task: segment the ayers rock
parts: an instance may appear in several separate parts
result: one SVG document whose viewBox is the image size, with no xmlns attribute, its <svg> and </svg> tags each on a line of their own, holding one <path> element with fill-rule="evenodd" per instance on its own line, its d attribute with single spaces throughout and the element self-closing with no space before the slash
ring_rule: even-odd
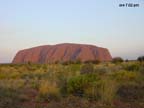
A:
<svg viewBox="0 0 144 108">
<path fill-rule="evenodd" d="M 25 63 L 29 62 L 36 63 L 51 63 L 60 62 L 73 61 L 80 60 L 82 62 L 93 60 L 108 61 L 110 61 L 112 58 L 108 50 L 109 49 L 99 47 L 92 45 L 78 44 L 64 43 L 62 44 L 50 45 L 40 46 L 32 48 L 21 50 L 17 53 L 13 60 L 13 63 Z"/>
</svg>

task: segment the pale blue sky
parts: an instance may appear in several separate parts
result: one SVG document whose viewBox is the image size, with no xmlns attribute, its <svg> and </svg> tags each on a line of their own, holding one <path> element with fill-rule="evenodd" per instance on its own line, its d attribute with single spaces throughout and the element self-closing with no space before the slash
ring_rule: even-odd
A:
<svg viewBox="0 0 144 108">
<path fill-rule="evenodd" d="M 66 43 L 70 42 L 73 43 L 80 43 L 93 44 L 98 46 L 105 47 L 109 49 L 113 57 L 120 56 L 126 59 L 126 58 L 130 59 L 134 59 L 141 55 L 144 55 L 144 1 L 142 0 L 0 0 L 0 63 L 7 62 L 11 62 L 11 61 L 18 50 L 36 46 L 49 44 Z M 125 8 L 127 7 L 122 8 L 118 7 L 119 3 L 127 3 L 125 2 L 140 3 L 140 8 Z"/>
</svg>

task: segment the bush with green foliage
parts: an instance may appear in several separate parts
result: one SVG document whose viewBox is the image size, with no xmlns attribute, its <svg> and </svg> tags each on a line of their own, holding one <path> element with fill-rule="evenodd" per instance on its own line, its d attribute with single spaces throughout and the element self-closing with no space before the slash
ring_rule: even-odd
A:
<svg viewBox="0 0 144 108">
<path fill-rule="evenodd" d="M 75 77 L 69 80 L 68 83 L 68 93 L 73 94 L 73 95 L 87 98 L 89 100 L 95 100 L 99 101 L 98 100 L 102 102 L 103 103 L 107 104 L 111 104 L 114 99 L 116 96 L 117 89 L 117 85 L 116 81 L 110 79 L 104 78 L 106 79 L 102 79 L 98 78 L 98 76 L 94 74 L 88 74 L 84 75 L 81 75 L 77 77 Z"/>
<path fill-rule="evenodd" d="M 94 70 L 94 72 L 102 75 L 107 73 L 112 71 L 107 67 L 96 67 Z"/>
<path fill-rule="evenodd" d="M 93 83 L 98 80 L 98 79 L 97 75 L 93 74 L 88 74 L 84 75 L 80 75 L 76 77 L 74 77 L 70 79 L 69 80 L 67 86 L 68 93 L 73 94 L 77 96 L 84 96 L 84 90 L 87 88 Z"/>
<path fill-rule="evenodd" d="M 94 68 L 93 64 L 89 64 L 91 63 L 82 65 L 81 70 L 80 68 L 80 73 L 83 74 L 90 74 L 94 72 Z"/>
<path fill-rule="evenodd" d="M 137 80 L 139 76 L 140 75 L 136 72 L 129 71 L 123 70 L 121 70 L 121 71 L 113 73 L 112 76 L 112 78 L 118 80 L 116 81 L 123 82 L 132 81 L 132 82 Z"/>
<path fill-rule="evenodd" d="M 141 56 L 136 59 L 140 62 L 144 62 L 144 56 Z"/>
<path fill-rule="evenodd" d="M 120 63 L 124 61 L 121 57 L 116 57 L 112 59 L 112 63 Z"/>
<path fill-rule="evenodd" d="M 130 71 L 138 71 L 140 67 L 141 66 L 137 63 L 127 63 L 129 64 L 124 64 L 123 67 L 125 70 Z"/>
</svg>

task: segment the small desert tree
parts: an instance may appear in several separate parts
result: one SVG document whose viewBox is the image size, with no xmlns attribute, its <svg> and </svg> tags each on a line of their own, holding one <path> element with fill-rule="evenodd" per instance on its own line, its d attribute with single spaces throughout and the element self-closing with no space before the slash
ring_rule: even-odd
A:
<svg viewBox="0 0 144 108">
<path fill-rule="evenodd" d="M 144 62 L 144 56 L 141 56 L 136 59 L 140 62 Z"/>
<path fill-rule="evenodd" d="M 121 57 L 116 57 L 112 59 L 112 63 L 120 63 L 124 61 Z"/>
</svg>

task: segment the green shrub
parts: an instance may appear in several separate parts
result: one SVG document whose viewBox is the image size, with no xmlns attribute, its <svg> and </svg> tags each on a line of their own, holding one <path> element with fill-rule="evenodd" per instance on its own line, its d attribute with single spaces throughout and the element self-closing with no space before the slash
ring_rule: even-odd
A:
<svg viewBox="0 0 144 108">
<path fill-rule="evenodd" d="M 102 67 L 96 67 L 94 70 L 95 73 L 99 73 L 101 75 L 105 74 L 111 71 L 110 70 L 108 67 L 100 66 Z"/>
<path fill-rule="evenodd" d="M 138 73 L 136 72 L 127 71 L 123 70 L 118 71 L 120 72 L 116 72 L 112 74 L 112 77 L 117 80 L 121 82 L 126 81 L 136 81 L 138 77 Z"/>
<path fill-rule="evenodd" d="M 72 78 L 68 81 L 67 87 L 68 93 L 70 93 L 74 95 L 81 96 L 83 95 L 83 91 L 84 87 L 86 87 L 87 82 L 88 83 L 84 78 L 83 76 L 80 76 Z"/>
<path fill-rule="evenodd" d="M 141 66 L 137 63 L 126 63 L 128 64 L 124 64 L 124 66 L 123 66 L 125 70 L 130 71 L 138 71 L 140 67 Z"/>
<path fill-rule="evenodd" d="M 94 72 L 94 68 L 93 64 L 86 64 L 82 65 L 82 66 L 80 70 L 81 75 L 82 74 L 86 74 L 93 73 Z"/>
<path fill-rule="evenodd" d="M 7 79 L 8 75 L 4 73 L 0 73 L 0 80 L 5 79 Z"/>
<path fill-rule="evenodd" d="M 121 57 L 116 57 L 112 59 L 112 63 L 120 63 L 124 61 Z"/>
<path fill-rule="evenodd" d="M 108 78 L 100 80 L 96 75 L 80 75 L 82 76 L 75 77 L 69 80 L 68 85 L 68 91 L 71 95 L 72 94 L 76 96 L 84 97 L 90 100 L 95 100 L 100 101 L 105 104 L 112 104 L 112 102 L 114 99 L 115 98 L 118 86 L 116 81 L 115 80 L 107 79 Z"/>
<path fill-rule="evenodd" d="M 84 89 L 88 87 L 94 82 L 98 80 L 98 77 L 96 75 L 92 74 L 87 74 L 89 75 L 82 75 L 75 77 L 74 77 L 70 79 L 69 80 L 67 86 L 68 93 L 78 96 L 84 96 Z"/>
<path fill-rule="evenodd" d="M 144 56 L 141 56 L 136 59 L 140 62 L 144 62 Z"/>
<path fill-rule="evenodd" d="M 126 58 L 125 62 L 129 62 L 128 58 L 127 60 Z"/>
<path fill-rule="evenodd" d="M 21 78 L 20 77 L 20 73 L 16 72 L 13 72 L 10 74 L 10 78 L 15 79 Z"/>
</svg>

